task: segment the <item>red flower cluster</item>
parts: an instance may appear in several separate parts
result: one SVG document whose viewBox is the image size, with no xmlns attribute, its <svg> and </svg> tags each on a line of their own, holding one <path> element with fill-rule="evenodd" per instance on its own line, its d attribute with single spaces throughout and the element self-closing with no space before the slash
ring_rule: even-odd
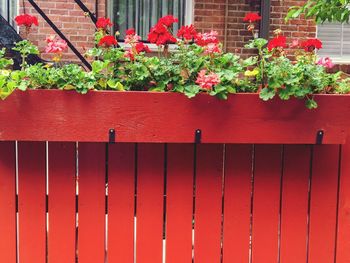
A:
<svg viewBox="0 0 350 263">
<path fill-rule="evenodd" d="M 179 30 L 177 34 L 178 37 L 187 40 L 192 40 L 196 38 L 197 34 L 195 27 L 192 24 L 187 26 L 182 26 Z"/>
<path fill-rule="evenodd" d="M 15 22 L 16 22 L 18 26 L 25 26 L 29 28 L 30 27 L 34 24 L 34 25 L 38 26 L 38 21 L 37 17 L 29 15 L 30 14 L 23 14 L 15 17 Z"/>
<path fill-rule="evenodd" d="M 96 27 L 99 29 L 103 29 L 106 30 L 107 28 L 108 27 L 109 27 L 113 25 L 110 20 L 109 18 L 99 18 L 96 23 Z"/>
<path fill-rule="evenodd" d="M 286 42 L 286 37 L 284 36 L 277 36 L 271 40 L 268 44 L 268 46 L 267 46 L 269 51 L 273 50 L 274 48 L 278 48 L 278 47 L 282 48 L 286 48 L 287 47 Z"/>
<path fill-rule="evenodd" d="M 135 46 L 135 50 L 136 48 L 137 53 L 144 52 L 151 52 L 151 51 L 148 46 L 141 42 L 137 43 Z"/>
<path fill-rule="evenodd" d="M 316 39 L 309 39 L 301 43 L 301 47 L 305 49 L 305 51 L 310 52 L 314 51 L 316 49 L 321 49 L 322 47 L 322 43 L 319 39 L 315 38 Z"/>
<path fill-rule="evenodd" d="M 212 31 L 209 33 L 201 33 L 197 34 L 196 39 L 196 44 L 203 47 L 208 45 L 209 44 L 218 44 L 219 42 L 218 37 L 217 39 L 218 33 L 217 31 Z"/>
<path fill-rule="evenodd" d="M 170 27 L 175 23 L 179 22 L 178 21 L 178 19 L 171 15 L 166 15 L 168 16 L 165 16 L 159 19 L 158 24 L 160 24 L 164 25 L 169 28 Z"/>
<path fill-rule="evenodd" d="M 136 33 L 135 29 L 134 28 L 130 28 L 126 30 L 126 35 L 135 35 Z"/>
<path fill-rule="evenodd" d="M 117 45 L 117 40 L 112 36 L 109 35 L 102 37 L 99 42 L 98 45 L 98 46 L 103 47 L 110 47 L 116 45 Z"/>
<path fill-rule="evenodd" d="M 258 13 L 247 13 L 244 18 L 243 21 L 249 21 L 249 23 L 250 23 L 254 22 L 262 20 L 261 19 L 261 15 L 260 17 Z"/>
<path fill-rule="evenodd" d="M 161 45 L 165 45 L 171 43 L 176 43 L 176 38 L 170 33 L 169 28 L 173 23 L 178 22 L 178 19 L 177 19 L 170 15 L 167 15 L 167 16 L 160 18 L 157 24 L 153 27 L 152 27 L 150 32 L 148 35 L 148 41 L 150 41 L 150 43 L 154 43 L 159 46 Z"/>
</svg>

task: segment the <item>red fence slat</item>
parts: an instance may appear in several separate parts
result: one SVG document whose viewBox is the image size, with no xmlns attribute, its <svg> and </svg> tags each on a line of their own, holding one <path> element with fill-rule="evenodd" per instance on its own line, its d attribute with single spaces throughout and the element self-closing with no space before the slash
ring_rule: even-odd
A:
<svg viewBox="0 0 350 263">
<path fill-rule="evenodd" d="M 230 145 L 226 145 L 225 177 L 224 204 L 224 228 L 223 251 L 223 262 L 227 263 L 234 262 L 249 262 L 250 223 L 251 203 L 251 191 L 252 163 L 252 145 Z"/>
<path fill-rule="evenodd" d="M 350 262 L 350 200 L 350 145 L 349 143 L 342 146 L 342 155 L 340 186 L 339 201 L 338 222 L 337 245 L 337 253 L 336 257 L 338 263 L 346 263 Z"/>
<path fill-rule="evenodd" d="M 336 214 L 337 204 L 338 175 L 339 161 L 339 145 L 323 145 L 314 147 L 312 178 L 311 194 L 310 215 L 309 251 L 309 263 L 328 263 L 334 261 L 335 253 Z"/>
<path fill-rule="evenodd" d="M 180 262 L 185 263 L 192 263 L 192 224 L 193 202 L 193 191 L 194 159 L 194 146 L 191 144 L 168 144 L 167 165 L 167 202 L 166 235 L 166 263 L 176 263 Z"/>
<path fill-rule="evenodd" d="M 46 259 L 46 249 L 45 240 L 46 236 L 45 223 L 45 166 L 46 168 L 45 159 L 46 159 L 45 146 L 45 142 L 18 142 L 18 160 L 19 214 L 19 259 L 21 263 L 44 263 Z"/>
<path fill-rule="evenodd" d="M 49 210 L 49 222 L 48 245 L 48 258 L 50 263 L 71 263 L 75 262 L 75 199 L 76 187 L 75 183 L 76 165 L 76 150 L 75 143 L 50 143 L 48 149 L 49 163 L 48 167 L 49 181 L 49 194 L 48 198 Z"/>
<path fill-rule="evenodd" d="M 307 242 L 307 226 L 308 204 L 308 189 L 310 174 L 310 170 L 311 150 L 310 146 L 302 145 L 286 145 L 284 153 L 284 167 L 283 182 L 282 203 L 281 238 L 281 245 L 280 254 L 281 262 L 285 263 L 306 262 L 307 252 L 306 246 Z"/>
<path fill-rule="evenodd" d="M 201 144 L 197 146 L 196 175 L 195 220 L 194 255 L 195 262 L 208 263 L 219 262 L 221 257 L 221 244 L 222 202 L 222 190 L 223 168 L 223 144 Z"/>
<path fill-rule="evenodd" d="M 78 254 L 79 262 L 90 263 L 104 262 L 105 254 L 104 248 L 105 230 L 105 144 L 99 143 L 79 143 L 78 155 L 79 159 L 78 163 L 79 167 L 78 173 L 79 179 L 79 192 L 78 213 L 79 217 L 78 242 Z"/>
<path fill-rule="evenodd" d="M 16 220 L 15 197 L 15 174 L 16 176 L 15 167 L 15 146 L 14 142 L 0 142 L 0 231 L 1 235 L 0 242 L 0 262 L 16 262 Z"/>
<path fill-rule="evenodd" d="M 257 145 L 255 148 L 255 163 L 254 186 L 252 238 L 252 258 L 253 262 L 276 262 L 278 257 L 278 233 L 279 217 L 280 195 L 281 160 L 281 146 L 277 145 Z"/>
<path fill-rule="evenodd" d="M 108 262 L 134 262 L 134 205 L 135 183 L 135 144 L 120 143 L 109 145 L 108 178 Z"/>
<path fill-rule="evenodd" d="M 162 263 L 163 231 L 163 205 L 164 183 L 164 144 L 138 144 L 137 189 L 137 209 L 136 213 L 137 219 L 136 246 L 136 259 L 138 263 Z"/>
</svg>

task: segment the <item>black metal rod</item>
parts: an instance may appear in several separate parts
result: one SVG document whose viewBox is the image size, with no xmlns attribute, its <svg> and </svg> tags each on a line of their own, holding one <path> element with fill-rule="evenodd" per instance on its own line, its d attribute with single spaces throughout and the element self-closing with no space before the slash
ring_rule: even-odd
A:
<svg viewBox="0 0 350 263">
<path fill-rule="evenodd" d="M 68 46 L 87 68 L 91 70 L 92 68 L 90 64 L 80 53 L 75 47 L 65 36 L 57 27 L 46 15 L 38 5 L 32 0 L 27 0 L 44 19 L 51 27 L 62 39 L 66 41 Z"/>
<path fill-rule="evenodd" d="M 271 10 L 270 3 L 271 5 L 271 0 L 261 0 L 261 13 L 262 19 L 260 25 L 260 37 L 263 38 L 268 39 L 269 35 L 270 23 L 270 16 Z"/>
<path fill-rule="evenodd" d="M 84 3 L 83 3 L 79 0 L 74 0 L 77 4 L 84 12 L 88 14 L 91 19 L 94 23 L 95 25 L 97 21 L 96 15 L 98 15 L 93 13 L 86 7 Z M 96 6 L 98 6 L 97 0 L 96 2 Z M 97 13 L 97 10 L 96 11 Z"/>
</svg>

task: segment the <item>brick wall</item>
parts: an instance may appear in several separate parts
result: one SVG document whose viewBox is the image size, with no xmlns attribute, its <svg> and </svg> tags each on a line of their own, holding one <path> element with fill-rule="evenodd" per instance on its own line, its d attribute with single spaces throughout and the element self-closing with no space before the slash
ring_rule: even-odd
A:
<svg viewBox="0 0 350 263">
<path fill-rule="evenodd" d="M 251 12 L 260 12 L 260 0 L 243 0 L 239 1 L 235 0 L 228 0 L 227 34 L 226 41 L 227 51 L 237 53 L 243 56 L 252 53 L 252 50 L 245 49 L 244 46 L 252 37 L 251 33 L 247 31 L 247 23 L 242 22 L 246 13 Z M 284 19 L 290 6 L 305 4 L 305 1 L 287 0 L 272 0 L 271 3 L 270 36 L 273 37 L 273 31 L 279 28 L 283 30 L 289 41 L 295 38 L 306 38 L 315 37 L 316 27 L 312 20 L 306 20 L 302 18 L 292 20 L 287 24 L 285 24 Z M 222 41 L 224 41 L 226 5 L 226 0 L 195 0 L 194 20 L 195 26 L 201 30 L 199 31 L 217 30 L 219 33 Z M 258 24 L 256 28 L 260 28 Z"/>
<path fill-rule="evenodd" d="M 84 13 L 76 3 L 72 0 L 54 0 L 50 1 L 46 0 L 36 0 L 37 4 L 74 45 L 81 53 L 84 53 L 86 49 L 93 46 L 93 34 L 95 31 L 95 27 L 90 18 L 85 16 Z M 57 35 L 45 21 L 28 2 L 24 1 L 24 7 L 22 1 L 20 1 L 20 9 L 19 13 L 29 13 L 37 16 L 39 20 L 39 27 L 33 27 L 27 38 L 38 46 L 42 54 L 41 56 L 46 59 L 50 59 L 50 55 L 43 53 L 46 45 L 45 38 L 50 35 Z M 105 16 L 105 0 L 100 0 L 98 4 L 98 14 L 100 17 Z M 84 4 L 93 12 L 95 12 L 95 0 L 83 0 Z M 64 60 L 77 60 L 77 57 L 69 50 L 64 56 Z M 26 32 L 21 32 L 22 36 L 24 36 Z"/>
<path fill-rule="evenodd" d="M 247 23 L 243 23 L 243 18 L 247 12 L 260 12 L 260 0 L 228 0 L 228 7 L 226 0 L 194 0 L 194 25 L 201 31 L 206 31 L 215 30 L 219 32 L 220 39 L 225 42 L 227 51 L 243 55 L 251 54 L 253 50 L 248 50 L 244 48 L 244 44 L 252 37 L 250 32 L 246 31 Z M 93 47 L 93 40 L 94 26 L 89 18 L 84 16 L 83 11 L 75 4 L 73 0 L 36 0 L 37 3 L 78 49 L 82 53 L 88 48 Z M 314 23 L 310 20 L 299 19 L 290 21 L 288 25 L 284 23 L 284 18 L 290 6 L 304 3 L 306 1 L 288 0 L 271 0 L 271 36 L 274 29 L 281 28 L 286 36 L 290 38 L 299 38 L 314 37 L 316 31 Z M 44 51 L 46 36 L 54 34 L 52 30 L 27 1 L 25 5 L 25 12 L 38 15 L 40 24 L 38 28 L 34 27 L 32 32 L 28 36 L 30 40 L 39 45 L 40 50 Z M 105 12 L 106 8 L 105 4 L 106 0 L 99 0 L 99 17 L 105 16 Z M 91 11 L 95 12 L 95 0 L 84 0 L 84 2 Z M 75 55 L 71 52 L 65 55 L 65 60 L 76 60 Z M 21 6 L 20 13 L 23 13 L 23 5 L 21 0 Z M 49 55 L 43 54 L 43 58 L 49 58 Z M 227 34 L 225 38 L 225 31 Z M 227 18 L 224 17 L 228 14 Z"/>
</svg>

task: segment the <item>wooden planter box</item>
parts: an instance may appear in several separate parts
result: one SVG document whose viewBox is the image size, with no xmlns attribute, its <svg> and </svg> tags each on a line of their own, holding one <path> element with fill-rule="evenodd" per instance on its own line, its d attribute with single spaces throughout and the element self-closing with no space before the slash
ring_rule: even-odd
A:
<svg viewBox="0 0 350 263">
<path fill-rule="evenodd" d="M 303 100 L 282 101 L 277 99 L 265 103 L 259 99 L 257 94 L 238 94 L 230 96 L 228 100 L 224 101 L 203 94 L 193 99 L 188 99 L 183 94 L 167 93 L 133 92 L 91 92 L 86 95 L 82 95 L 72 92 L 53 90 L 32 90 L 25 92 L 17 91 L 6 100 L 0 103 L 0 140 L 45 141 L 76 141 L 107 142 L 109 138 L 109 129 L 116 129 L 116 142 L 164 142 L 189 143 L 194 142 L 196 129 L 200 129 L 202 133 L 201 139 L 202 143 L 260 143 L 315 144 L 318 130 L 324 132 L 323 144 L 345 144 L 350 124 L 350 95 L 318 95 L 314 97 L 320 106 L 317 110 L 310 110 L 305 107 Z"/>
<path fill-rule="evenodd" d="M 318 109 L 309 111 L 301 100 L 282 101 L 278 99 L 267 102 L 260 101 L 257 94 L 237 94 L 224 101 L 203 94 L 193 99 L 188 99 L 183 94 L 138 92 L 91 92 L 86 95 L 56 90 L 30 90 L 26 92 L 17 91 L 0 104 L 0 262 L 7 262 L 46 263 L 102 262 L 141 263 L 187 263 L 243 262 L 268 263 L 277 262 L 350 263 L 350 143 L 348 137 L 350 130 L 350 95 L 317 95 Z M 196 130 L 201 130 L 201 143 L 194 144 Z M 111 129 L 115 129 L 114 144 L 108 144 Z"/>
</svg>

